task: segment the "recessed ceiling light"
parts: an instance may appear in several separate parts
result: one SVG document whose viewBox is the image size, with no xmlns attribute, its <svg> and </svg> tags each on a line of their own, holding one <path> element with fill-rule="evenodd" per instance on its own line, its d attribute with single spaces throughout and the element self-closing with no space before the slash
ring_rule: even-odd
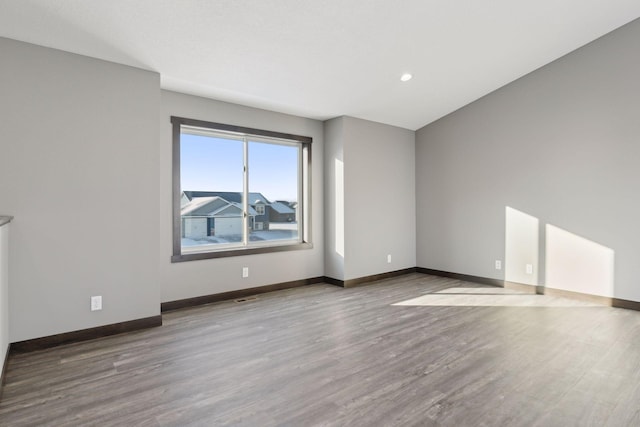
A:
<svg viewBox="0 0 640 427">
<path fill-rule="evenodd" d="M 400 80 L 404 82 L 409 81 L 412 77 L 413 76 L 409 73 L 404 73 L 400 78 Z"/>
</svg>

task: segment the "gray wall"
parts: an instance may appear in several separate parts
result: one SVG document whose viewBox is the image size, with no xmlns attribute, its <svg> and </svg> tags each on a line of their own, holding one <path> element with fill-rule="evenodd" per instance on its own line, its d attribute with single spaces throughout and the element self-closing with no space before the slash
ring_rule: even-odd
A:
<svg viewBox="0 0 640 427">
<path fill-rule="evenodd" d="M 6 39 L 0 39 L 0 94 L 0 118 L 0 211 L 13 214 L 10 261 L 10 340 L 17 341 L 151 316 L 159 314 L 158 260 L 159 207 L 158 158 L 159 75 L 154 73 Z M 104 310 L 90 312 L 91 295 L 102 295 Z"/>
<path fill-rule="evenodd" d="M 415 146 L 415 135 L 413 131 L 349 117 L 342 117 L 328 121 L 325 127 L 328 151 L 325 160 L 327 179 L 327 250 L 325 261 L 327 265 L 327 276 L 332 277 L 331 273 L 340 274 L 340 245 L 333 236 L 343 219 L 344 241 L 343 277 L 333 277 L 342 280 L 348 280 L 386 272 L 415 267 L 415 164 L 414 160 Z M 343 160 L 343 210 L 334 208 L 340 204 L 339 189 L 330 188 L 338 182 L 335 177 L 336 160 Z M 387 257 L 390 253 L 393 262 L 387 264 Z"/>
<path fill-rule="evenodd" d="M 637 261 L 640 256 L 640 167 L 640 95 L 640 21 L 636 21 L 417 131 L 417 265 L 423 267 L 500 279 L 504 278 L 504 270 L 494 270 L 494 260 L 519 259 L 519 263 L 535 263 L 536 281 L 549 286 L 640 301 L 640 265 Z M 612 268 L 612 289 L 594 289 L 581 283 L 585 270 L 606 276 Z M 516 220 L 507 224 L 505 211 L 507 207 L 517 210 Z M 514 277 L 522 276 L 523 265 L 519 265 L 516 272 L 509 274 Z M 505 252 L 505 239 L 510 243 L 512 254 Z"/>
<path fill-rule="evenodd" d="M 344 231 L 344 219 L 345 215 L 344 208 L 344 160 L 343 156 L 344 136 L 343 132 L 344 124 L 344 116 L 325 121 L 324 126 L 325 145 L 324 168 L 324 208 L 325 228 L 324 238 L 325 244 L 324 275 L 335 279 L 344 280 L 344 248 L 345 244 Z"/>
<path fill-rule="evenodd" d="M 9 343 L 9 303 L 8 299 L 9 281 L 8 275 L 9 241 L 10 224 L 0 225 L 0 364 L 4 363 Z"/>
<path fill-rule="evenodd" d="M 324 276 L 323 241 L 323 123 L 318 121 L 167 91 L 161 91 L 160 140 L 160 186 L 161 190 L 160 223 L 160 251 L 159 256 L 161 297 L 163 302 L 303 279 Z M 172 115 L 215 122 L 263 129 L 312 137 L 312 249 L 177 263 L 170 262 L 172 252 L 171 163 L 171 128 L 170 119 Z M 249 278 L 241 278 L 242 267 L 249 267 Z"/>
<path fill-rule="evenodd" d="M 159 90 L 158 74 L 1 38 L 0 100 L 0 211 L 14 215 L 10 260 L 10 342 L 157 315 L 160 302 L 326 275 L 345 280 L 417 266 L 494 278 L 513 280 L 640 301 L 640 286 L 636 286 L 640 233 L 640 174 L 636 159 L 640 158 L 640 94 L 639 22 L 634 22 L 416 132 L 348 117 L 323 122 Z M 313 249 L 171 264 L 171 115 L 307 135 L 314 138 L 312 175 Z M 89 311 L 89 296 L 103 295 L 104 311 Z M 599 286 L 590 276 L 606 282 L 611 275 L 611 290 Z M 342 162 L 343 179 L 336 179 L 336 159 Z M 339 229 L 344 228 L 344 244 L 337 253 Z M 494 260 L 501 259 L 507 271 L 494 269 Z M 250 277 L 242 280 L 241 267 L 250 267 Z M 533 265 L 535 274 L 522 273 L 527 262 Z"/>
</svg>

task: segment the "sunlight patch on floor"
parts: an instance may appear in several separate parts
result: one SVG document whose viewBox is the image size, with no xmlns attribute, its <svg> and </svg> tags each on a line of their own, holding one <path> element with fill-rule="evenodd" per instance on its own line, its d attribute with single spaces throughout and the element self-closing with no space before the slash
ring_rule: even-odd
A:
<svg viewBox="0 0 640 427">
<path fill-rule="evenodd" d="M 530 294 L 509 289 L 501 288 L 469 288 L 455 287 L 423 295 L 393 304 L 395 306 L 492 306 L 497 307 L 501 306 L 508 307 L 599 307 L 600 305 L 582 301 L 545 295 Z"/>
</svg>

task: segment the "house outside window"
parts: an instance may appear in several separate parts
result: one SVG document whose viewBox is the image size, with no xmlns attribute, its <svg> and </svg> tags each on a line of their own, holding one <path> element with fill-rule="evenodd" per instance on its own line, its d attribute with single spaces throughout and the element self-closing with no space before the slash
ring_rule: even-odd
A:
<svg viewBox="0 0 640 427">
<path fill-rule="evenodd" d="M 173 262 L 307 248 L 311 247 L 310 236 L 310 184 L 311 138 L 262 130 L 208 122 L 172 116 L 173 134 Z"/>
</svg>

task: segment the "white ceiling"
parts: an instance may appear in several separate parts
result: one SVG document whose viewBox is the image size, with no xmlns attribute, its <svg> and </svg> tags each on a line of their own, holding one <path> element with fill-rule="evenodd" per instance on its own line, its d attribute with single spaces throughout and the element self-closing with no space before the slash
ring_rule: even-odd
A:
<svg viewBox="0 0 640 427">
<path fill-rule="evenodd" d="M 0 36 L 38 44 L 159 72 L 163 88 L 323 120 L 343 114 L 411 129 L 423 126 L 640 16 L 640 0 L 240 0 L 0 0 Z M 404 84 L 398 79 L 406 71 L 415 77 Z"/>
</svg>

